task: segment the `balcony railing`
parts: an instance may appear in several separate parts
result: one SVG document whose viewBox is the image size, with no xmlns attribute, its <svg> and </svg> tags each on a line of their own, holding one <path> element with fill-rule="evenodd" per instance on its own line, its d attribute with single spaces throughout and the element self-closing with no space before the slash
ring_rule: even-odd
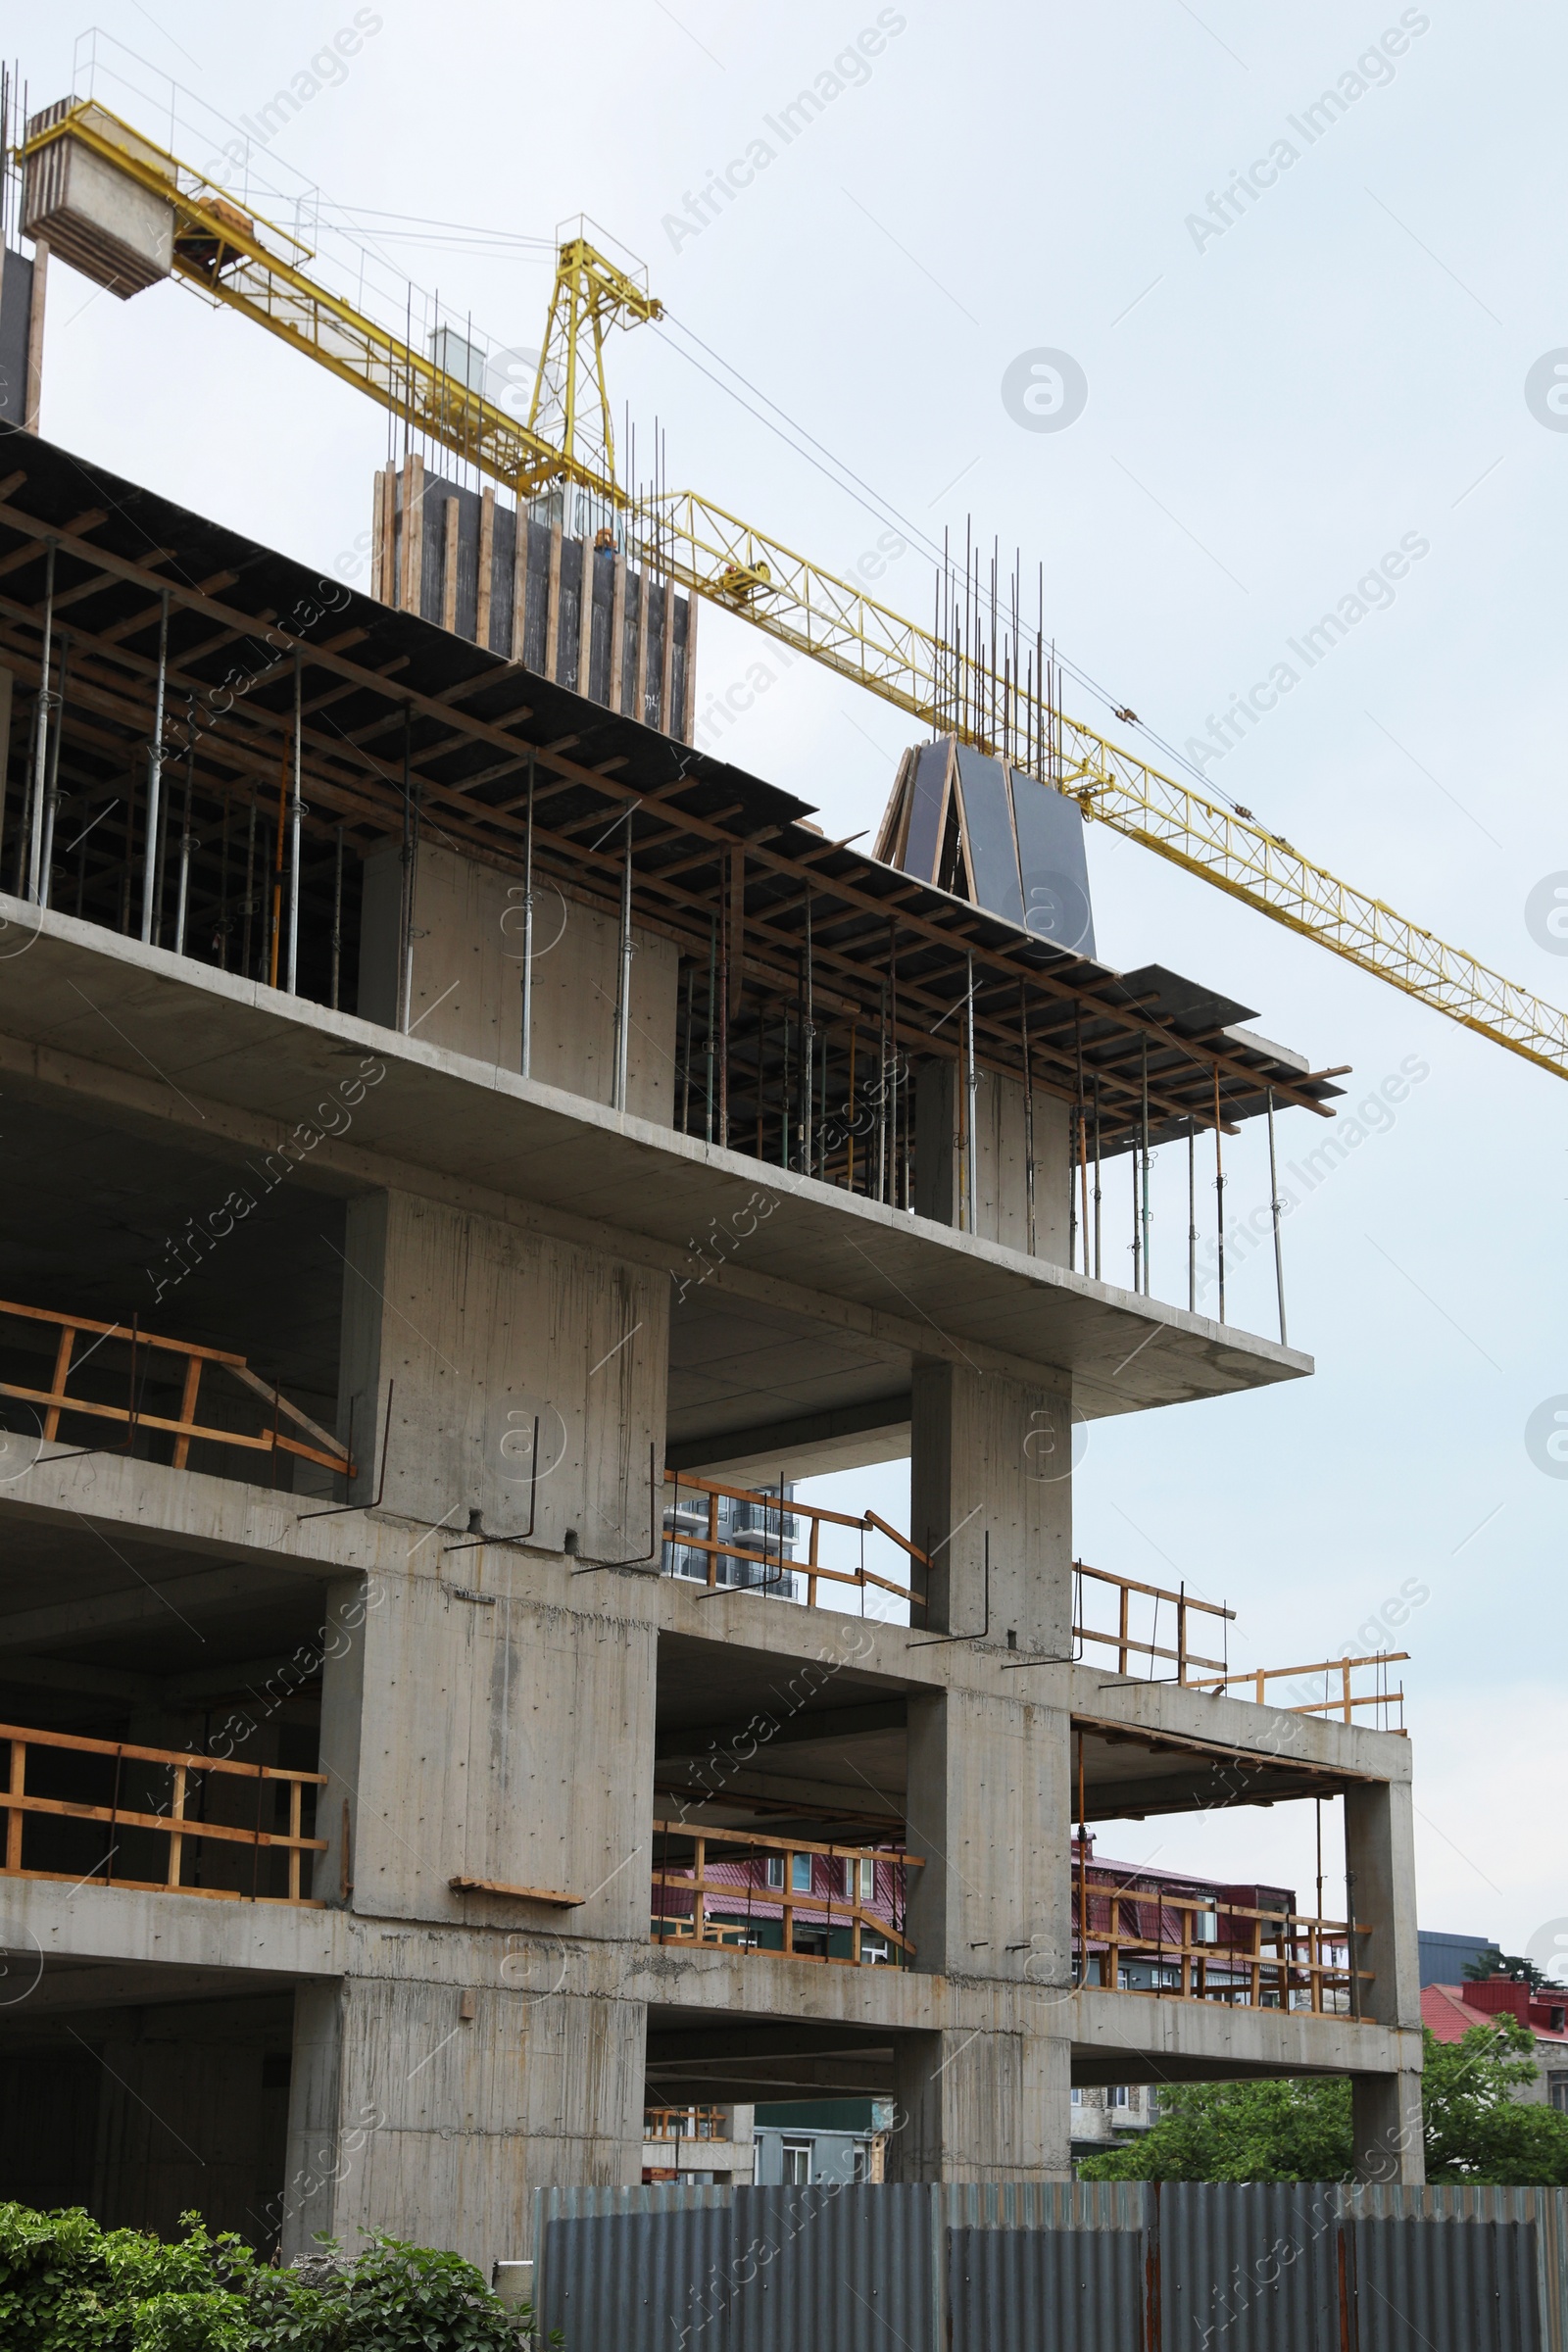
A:
<svg viewBox="0 0 1568 2352">
<path fill-rule="evenodd" d="M 645 2141 L 679 2139 L 723 2141 L 729 2139 L 731 2128 L 729 2111 L 725 2108 L 694 2106 L 690 2107 L 652 2107 L 645 2109 L 643 2134 Z"/>
<path fill-rule="evenodd" d="M 174 1891 L 217 1899 L 270 1901 L 318 1907 L 318 1898 L 303 1889 L 305 1857 L 324 1850 L 325 1840 L 304 1834 L 306 1794 L 325 1785 L 325 1775 L 0 1724 L 0 1741 L 10 1741 L 9 1785 L 0 1794 L 6 1824 L 3 1876 L 155 1892 Z M 133 1875 L 115 1862 L 148 1836 L 168 1841 L 162 1876 Z M 280 1796 L 286 1808 L 286 1829 L 267 1822 L 269 1795 L 274 1817 Z M 66 1825 L 92 1825 L 91 1839 L 70 1838 Z M 34 1775 L 56 1783 L 50 1792 L 29 1786 L 29 1764 Z M 201 1871 L 233 1884 L 197 1883 Z M 211 1817 L 228 1809 L 241 1816 L 233 1821 Z M 167 1774 L 167 1793 L 156 1785 Z"/>
<path fill-rule="evenodd" d="M 1072 1903 L 1074 1979 L 1080 1984 L 1146 1997 L 1195 1999 L 1233 2005 L 1362 2017 L 1372 1972 L 1350 1966 L 1350 1941 L 1371 1932 L 1365 1926 L 1237 1904 L 1153 1881 L 1110 1888 L 1075 1877 Z M 1087 1940 L 1079 1924 L 1087 1912 Z M 1150 1981 L 1132 1983 L 1134 1972 Z"/>
<path fill-rule="evenodd" d="M 125 1432 L 118 1446 L 107 1444 L 100 1449 L 132 1452 L 140 1432 L 158 1433 L 171 1439 L 172 1466 L 186 1468 L 192 1443 L 304 1459 L 347 1478 L 355 1469 L 347 1448 L 250 1368 L 242 1355 L 144 1332 L 134 1315 L 126 1323 L 110 1322 L 0 1300 L 0 1334 L 8 1321 L 21 1320 L 33 1332 L 41 1325 L 57 1333 L 51 1382 L 47 1389 L 0 1380 L 0 1395 L 31 1405 L 42 1442 L 57 1442 L 63 1419 L 86 1422 L 82 1436 L 97 1435 L 93 1425 L 106 1422 Z M 204 1375 L 225 1377 L 262 1407 L 260 1431 L 218 1425 L 197 1419 Z M 172 1412 L 152 1412 L 147 1402 L 149 1389 L 166 1389 L 178 1398 Z M 90 1336 L 93 1344 L 77 1352 L 80 1341 Z"/>
<path fill-rule="evenodd" d="M 1339 1717 L 1347 1724 L 1353 1723 L 1356 1709 L 1398 1710 L 1398 1722 L 1375 1727 L 1404 1733 L 1402 1683 L 1390 1689 L 1384 1671 L 1390 1664 L 1407 1661 L 1409 1653 L 1396 1652 L 1323 1661 L 1278 1669 L 1239 1671 L 1212 1681 L 1194 1683 L 1193 1688 L 1229 1690 L 1236 1695 L 1253 1695 L 1259 1705 L 1266 1703 L 1266 1685 L 1279 1681 L 1301 1683 L 1319 1676 L 1324 1677 L 1324 1696 L 1305 1702 L 1275 1701 L 1288 1711 Z M 1355 1691 L 1351 1684 L 1355 1672 L 1376 1669 L 1376 1686 L 1371 1691 Z"/>
<path fill-rule="evenodd" d="M 1387 1667 L 1407 1660 L 1409 1652 L 1378 1653 L 1275 1669 L 1231 1668 L 1227 1659 L 1203 1654 L 1191 1646 L 1193 1617 L 1234 1623 L 1236 1611 L 1178 1590 L 1160 1588 L 1079 1562 L 1074 1562 L 1075 1597 L 1073 1633 L 1076 1642 L 1114 1654 L 1117 1673 L 1130 1677 L 1136 1661 L 1147 1661 L 1149 1679 L 1166 1679 L 1198 1690 L 1214 1690 L 1280 1706 L 1286 1711 L 1335 1716 L 1349 1724 L 1361 1710 L 1377 1710 L 1376 1728 L 1403 1733 L 1403 1688 L 1388 1684 Z M 1323 1695 L 1308 1700 L 1269 1699 L 1269 1685 L 1284 1683 L 1302 1685 L 1323 1676 Z M 1111 1591 L 1115 1595 L 1115 1625 L 1091 1624 L 1091 1585 Z M 1149 1638 L 1133 1631 L 1134 1602 L 1151 1604 L 1139 1613 Z M 1370 1678 L 1372 1688 L 1355 1688 L 1355 1677 Z M 1174 1667 L 1174 1676 L 1158 1675 L 1159 1666 Z"/>
<path fill-rule="evenodd" d="M 914 1607 L 924 1607 L 924 1595 L 860 1564 L 850 1570 L 822 1565 L 820 1555 L 821 1529 L 827 1525 L 885 1536 L 918 1567 L 928 1566 L 926 1554 L 871 1510 L 858 1517 L 801 1501 L 738 1488 L 667 1470 L 664 1484 L 674 1490 L 674 1501 L 665 1513 L 664 1539 L 668 1547 L 703 1555 L 707 1564 L 706 1582 L 709 1591 L 736 1589 L 719 1583 L 719 1560 L 741 1563 L 751 1572 L 740 1589 L 766 1592 L 798 1575 L 806 1579 L 808 1606 L 816 1606 L 820 1582 L 883 1591 Z M 706 1533 L 690 1533 L 679 1526 L 682 1493 L 706 1498 Z M 720 1534 L 720 1501 L 726 1498 L 747 1508 L 758 1524 L 752 1529 Z M 785 1534 L 786 1521 L 805 1520 L 808 1529 L 806 1560 L 794 1557 L 794 1537 Z"/>
<path fill-rule="evenodd" d="M 705 1944 L 849 1966 L 912 1964 L 916 1949 L 905 1932 L 907 1871 L 924 1865 L 901 1849 L 851 1847 L 657 1819 L 651 1939 L 659 1943 Z M 720 1848 L 719 1859 L 710 1862 L 709 1846 Z"/>
</svg>

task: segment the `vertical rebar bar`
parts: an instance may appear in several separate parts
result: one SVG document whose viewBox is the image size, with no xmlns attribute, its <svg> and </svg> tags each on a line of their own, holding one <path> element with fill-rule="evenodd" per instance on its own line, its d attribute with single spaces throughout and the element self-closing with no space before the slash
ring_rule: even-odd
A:
<svg viewBox="0 0 1568 2352">
<path fill-rule="evenodd" d="M 161 837 L 161 792 L 165 703 L 167 676 L 169 591 L 161 591 L 159 635 L 153 730 L 148 759 L 148 795 L 143 847 L 143 884 L 140 936 L 144 945 L 152 942 L 158 853 Z"/>
</svg>

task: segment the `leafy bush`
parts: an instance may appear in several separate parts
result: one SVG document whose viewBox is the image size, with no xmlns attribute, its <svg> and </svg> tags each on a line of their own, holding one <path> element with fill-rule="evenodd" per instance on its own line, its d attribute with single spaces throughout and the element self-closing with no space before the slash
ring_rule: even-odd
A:
<svg viewBox="0 0 1568 2352">
<path fill-rule="evenodd" d="M 1340 2180 L 1352 2177 L 1350 2083 L 1340 2078 L 1303 2078 L 1176 2085 L 1161 2089 L 1159 2120 L 1151 2132 L 1080 2162 L 1080 2175 L 1088 2180 L 1155 2179 L 1227 2181 Z M 1537 2075 L 1534 2037 L 1517 2020 L 1501 2015 L 1469 2029 L 1457 2043 L 1441 2044 L 1429 2031 L 1424 2033 L 1423 2118 L 1427 2180 L 1441 2184 L 1568 2185 L 1568 2116 L 1520 2098 Z"/>
<path fill-rule="evenodd" d="M 233 2234 L 210 2235 L 196 2214 L 183 2216 L 187 2235 L 175 2244 L 130 2230 L 105 2231 L 80 2209 L 45 2214 L 0 2202 L 0 2343 L 7 2352 L 513 2352 L 531 2339 L 529 2312 L 511 2313 L 489 2289 L 479 2272 L 456 2254 L 418 2247 L 378 2233 L 359 2256 L 314 2262 L 301 2272 L 271 2270 Z"/>
</svg>

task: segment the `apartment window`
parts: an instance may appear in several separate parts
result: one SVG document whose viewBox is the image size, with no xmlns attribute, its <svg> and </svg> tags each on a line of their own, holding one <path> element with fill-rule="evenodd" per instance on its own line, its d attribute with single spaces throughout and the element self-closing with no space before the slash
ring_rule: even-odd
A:
<svg viewBox="0 0 1568 2352">
<path fill-rule="evenodd" d="M 1216 1944 L 1218 1939 L 1218 1922 L 1217 1901 L 1206 1897 L 1193 1913 L 1193 1940 L 1195 1944 Z"/>
<path fill-rule="evenodd" d="M 852 2181 L 862 2182 L 868 2179 L 868 2151 L 863 2143 L 858 2143 L 852 2151 L 852 2165 L 851 2176 Z"/>
<path fill-rule="evenodd" d="M 1106 2105 L 1115 2108 L 1126 2108 L 1128 2104 L 1128 2089 L 1126 2085 L 1118 2085 L 1108 2088 Z"/>
<path fill-rule="evenodd" d="M 1070 2104 L 1075 2107 L 1081 2106 L 1083 2095 L 1080 2087 L 1072 2087 L 1070 2094 Z"/>
<path fill-rule="evenodd" d="M 769 1888 L 782 1889 L 784 1885 L 784 1857 L 780 1854 L 768 1854 L 765 1859 L 765 1884 Z"/>
<path fill-rule="evenodd" d="M 890 1948 L 886 1938 L 862 1933 L 860 1944 L 860 1957 L 862 1965 L 887 1965 L 890 1960 Z"/>
<path fill-rule="evenodd" d="M 1568 2113 L 1568 2073 L 1551 2073 L 1548 2078 L 1548 2096 L 1551 2107 L 1560 2112 Z"/>
<path fill-rule="evenodd" d="M 842 1865 L 842 1890 L 847 1899 L 867 1903 L 873 1900 L 875 1891 L 875 1862 L 869 1859 L 844 1861 Z"/>
<path fill-rule="evenodd" d="M 786 2140 L 782 2144 L 782 2178 L 785 2184 L 808 2184 L 811 2180 L 812 2142 Z"/>
<path fill-rule="evenodd" d="M 790 1858 L 791 1891 L 797 1894 L 810 1894 L 812 1887 L 812 1856 L 808 1853 L 795 1853 Z"/>
</svg>

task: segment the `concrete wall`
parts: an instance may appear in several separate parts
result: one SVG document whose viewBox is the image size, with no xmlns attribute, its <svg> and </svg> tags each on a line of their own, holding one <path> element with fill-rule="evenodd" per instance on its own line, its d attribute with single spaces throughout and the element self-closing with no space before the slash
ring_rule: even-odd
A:
<svg viewBox="0 0 1568 2352">
<path fill-rule="evenodd" d="M 421 841 L 415 857 L 409 1031 L 424 1041 L 510 1069 L 521 1067 L 524 887 L 521 881 L 437 845 Z M 545 1083 L 607 1104 L 612 1100 L 618 944 L 618 922 L 540 882 L 535 891 L 531 1074 Z M 673 1123 L 677 954 L 673 944 L 634 925 L 626 1107 L 631 1114 L 666 1126 Z M 404 876 L 402 845 L 389 841 L 365 860 L 359 1004 L 362 1016 L 389 1028 L 398 1028 Z"/>
</svg>

